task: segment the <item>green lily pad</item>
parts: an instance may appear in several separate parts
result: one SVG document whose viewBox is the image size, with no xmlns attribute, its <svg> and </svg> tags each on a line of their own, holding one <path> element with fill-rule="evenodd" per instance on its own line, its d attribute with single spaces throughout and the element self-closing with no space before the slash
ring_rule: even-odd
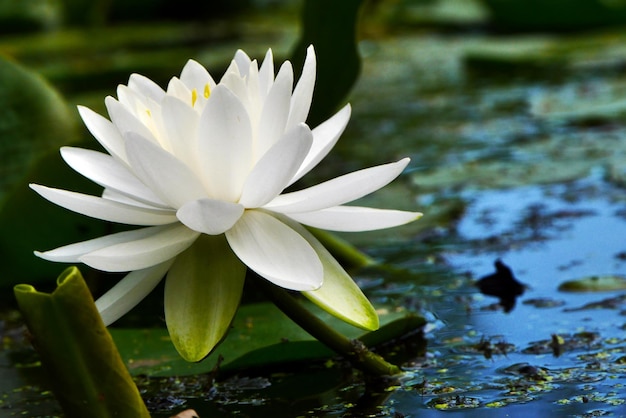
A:
<svg viewBox="0 0 626 418">
<path fill-rule="evenodd" d="M 626 277 L 609 275 L 610 276 L 591 276 L 565 282 L 559 285 L 558 290 L 566 292 L 592 292 L 607 291 L 626 290 Z"/>
<path fill-rule="evenodd" d="M 485 38 L 479 41 L 468 45 L 464 52 L 464 63 L 475 73 L 485 73 L 498 77 L 510 77 L 511 73 L 537 76 L 543 79 L 560 79 L 569 72 L 590 71 L 611 68 L 620 68 L 626 61 L 626 48 L 624 44 L 626 32 L 618 30 L 612 30 L 592 34 L 588 33 L 566 37 L 562 37 L 546 35 L 528 35 L 503 38 Z"/>
<path fill-rule="evenodd" d="M 544 90 L 530 97 L 530 112 L 535 117 L 558 121 L 565 120 L 583 121 L 588 120 L 608 120 L 623 117 L 626 113 L 626 102 L 624 98 L 626 91 L 625 83 L 591 83 L 571 84 L 555 90 Z"/>
<path fill-rule="evenodd" d="M 174 348 L 165 329 L 109 329 L 132 375 L 167 376 L 180 376 L 211 372 L 218 366 L 223 371 L 260 367 L 304 361 L 321 360 L 335 356 L 335 353 L 316 340 L 288 318 L 270 302 L 240 306 L 225 341 L 200 363 L 190 363 L 183 360 Z M 334 329 L 351 338 L 359 338 L 367 345 L 371 346 L 385 342 L 419 329 L 426 323 L 422 317 L 410 314 L 405 311 L 380 311 L 381 329 L 368 333 L 334 318 L 320 310 L 318 315 Z M 310 304 L 311 309 L 317 309 Z"/>
</svg>

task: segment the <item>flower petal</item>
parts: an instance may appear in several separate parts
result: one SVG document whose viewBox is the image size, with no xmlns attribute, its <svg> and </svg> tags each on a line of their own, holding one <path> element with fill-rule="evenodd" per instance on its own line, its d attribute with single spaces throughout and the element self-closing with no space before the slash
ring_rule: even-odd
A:
<svg viewBox="0 0 626 418">
<path fill-rule="evenodd" d="M 206 197 L 206 193 L 198 177 L 183 163 L 171 154 L 147 140 L 131 132 L 127 134 L 126 151 L 130 166 L 139 179 L 145 184 L 162 200 L 174 208 L 179 208 L 187 202 Z"/>
<path fill-rule="evenodd" d="M 410 159 L 406 158 L 397 162 L 382 165 L 361 170 L 347 174 L 306 189 L 281 195 L 265 206 L 268 209 L 282 213 L 309 212 L 340 205 L 358 199 L 383 187 L 397 177 L 409 163 Z"/>
<path fill-rule="evenodd" d="M 313 139 L 310 129 L 304 124 L 300 124 L 286 134 L 282 139 L 266 152 L 264 156 L 259 160 L 249 175 L 243 189 L 241 198 L 238 202 L 248 208 L 253 208 L 263 206 L 281 193 L 295 173 L 308 153 Z"/>
<path fill-rule="evenodd" d="M 195 362 L 207 356 L 225 335 L 237 310 L 243 289 L 246 268 L 231 251 L 223 235 L 217 236 L 205 236 L 200 237 L 193 245 L 177 257 L 167 276 L 165 286 L 165 318 L 170 337 L 177 350 L 185 360 Z"/>
<path fill-rule="evenodd" d="M 117 272 L 137 270 L 153 266 L 159 264 L 176 256 L 190 246 L 200 234 L 181 224 L 176 224 L 167 226 L 146 237 L 105 247 L 83 255 L 78 259 L 83 263 L 100 270 L 112 272 Z"/>
<path fill-rule="evenodd" d="M 151 203 L 149 204 L 143 201 L 141 201 L 131 196 L 121 193 L 116 190 L 108 188 L 105 188 L 102 193 L 101 197 L 107 200 L 115 201 L 121 203 L 132 206 L 150 209 L 160 208 L 174 210 L 164 203 L 160 203 L 158 206 L 156 203 Z"/>
<path fill-rule="evenodd" d="M 295 290 L 312 290 L 320 287 L 323 280 L 323 268 L 318 256 L 308 242 L 292 229 L 269 214 L 256 210 L 247 210 L 234 227 L 226 232 L 226 236 L 231 247 L 236 255 L 250 268 L 263 277 L 275 284 L 284 288 Z"/>
<path fill-rule="evenodd" d="M 166 262 L 144 269 L 134 271 L 129 273 L 114 286 L 94 302 L 101 316 L 105 326 L 109 326 L 129 311 L 148 295 L 157 285 L 165 275 L 172 264 L 174 260 L 168 260 Z"/>
<path fill-rule="evenodd" d="M 257 133 L 255 148 L 255 159 L 261 158 L 284 134 L 289 112 L 293 82 L 293 70 L 288 60 L 281 67 L 275 80 L 265 99 L 261 113 Z"/>
<path fill-rule="evenodd" d="M 121 103 L 117 100 L 110 96 L 105 98 L 105 104 L 111 120 L 122 135 L 126 134 L 128 132 L 134 132 L 149 140 L 156 143 L 157 141 L 152 132 L 141 122 L 139 118 Z"/>
<path fill-rule="evenodd" d="M 271 49 L 268 49 L 265 56 L 260 68 L 259 69 L 259 90 L 261 99 L 264 100 L 274 81 L 274 71 L 273 54 Z"/>
<path fill-rule="evenodd" d="M 421 213 L 395 210 L 378 209 L 365 207 L 347 206 L 338 206 L 311 212 L 294 213 L 286 215 L 290 218 L 300 223 L 317 228 L 328 230 L 345 232 L 368 231 L 393 227 L 405 224 L 418 219 L 423 215 Z"/>
<path fill-rule="evenodd" d="M 186 85 L 189 90 L 197 89 L 196 90 L 199 94 L 203 93 L 205 86 L 208 84 L 211 90 L 215 86 L 215 82 L 204 66 L 194 60 L 190 59 L 184 66 L 179 79 Z"/>
<path fill-rule="evenodd" d="M 289 184 L 293 184 L 317 165 L 330 151 L 334 146 L 347 125 L 351 112 L 351 106 L 348 104 L 330 118 L 312 130 L 313 136 L 313 143 L 307 156 L 298 171 Z"/>
<path fill-rule="evenodd" d="M 161 115 L 166 133 L 174 155 L 181 161 L 186 164 L 193 170 L 197 167 L 197 159 L 195 153 L 197 142 L 196 133 L 199 116 L 195 109 L 191 107 L 186 103 L 172 96 L 167 96 L 161 103 Z"/>
<path fill-rule="evenodd" d="M 252 137 L 250 122 L 245 108 L 237 97 L 225 87 L 218 85 L 214 90 L 200 118 L 198 126 L 198 156 L 203 175 L 202 177 L 209 192 L 209 197 L 225 201 L 238 202 L 246 178 L 252 165 L 251 159 Z"/>
<path fill-rule="evenodd" d="M 115 201 L 105 199 L 98 197 L 60 189 L 51 188 L 34 184 L 29 185 L 33 190 L 46 199 L 69 210 L 91 217 L 108 221 L 132 225 L 163 225 L 177 222 L 177 218 L 172 210 L 157 209 L 158 208 L 150 209 L 145 207 L 133 206 Z"/>
<path fill-rule="evenodd" d="M 288 130 L 297 125 L 306 121 L 310 108 L 312 100 L 314 87 L 316 76 L 316 58 L 313 46 L 312 45 L 307 48 L 307 52 L 302 72 L 299 80 L 293 92 L 292 96 L 288 121 L 285 129 Z"/>
<path fill-rule="evenodd" d="M 189 228 L 198 232 L 213 235 L 221 234 L 232 227 L 242 215 L 244 211 L 244 205 L 211 199 L 201 199 L 195 201 L 189 202 L 181 207 L 177 212 L 178 219 Z"/>
<path fill-rule="evenodd" d="M 86 149 L 71 147 L 61 147 L 61 154 L 66 163 L 74 170 L 98 184 L 106 188 L 114 190 L 135 199 L 153 206 L 167 208 L 167 205 L 163 202 L 132 173 L 125 164 L 106 154 Z"/>
<path fill-rule="evenodd" d="M 179 79 L 175 77 L 170 79 L 167 88 L 167 95 L 178 99 L 186 103 L 191 103 L 192 99 L 192 95 L 191 90 Z"/>
<path fill-rule="evenodd" d="M 303 295 L 327 312 L 352 325 L 368 330 L 376 330 L 379 326 L 379 318 L 374 308 L 358 286 L 349 275 L 319 241 L 303 227 L 294 222 L 279 216 L 284 222 L 302 236 L 314 249 L 323 264 L 324 272 L 324 283 L 319 289 L 303 292 Z"/>
<path fill-rule="evenodd" d="M 126 161 L 126 157 L 124 140 L 121 134 L 115 125 L 110 121 L 101 115 L 86 107 L 82 106 L 78 106 L 79 113 L 83 121 L 88 129 L 95 138 L 106 150 L 109 154 L 122 161 Z"/>
<path fill-rule="evenodd" d="M 227 71 L 220 81 L 219 87 L 226 87 L 229 91 L 235 95 L 246 109 L 248 108 L 249 100 L 249 96 L 248 87 L 245 79 L 242 78 L 237 69 L 235 65 L 231 70 Z"/>
<path fill-rule="evenodd" d="M 50 261 L 57 262 L 76 263 L 80 262 L 80 258 L 84 255 L 97 250 L 119 244 L 143 239 L 157 234 L 167 227 L 160 226 L 139 229 L 112 234 L 97 238 L 68 245 L 44 252 L 35 251 L 35 255 L 43 259 Z"/>
<path fill-rule="evenodd" d="M 240 49 L 236 51 L 233 61 L 236 63 L 239 73 L 242 78 L 247 78 L 249 69 L 251 62 L 251 58 L 242 50 Z"/>
<path fill-rule="evenodd" d="M 150 79 L 142 75 L 138 74 L 132 74 L 129 78 L 128 87 L 140 94 L 149 98 L 155 102 L 160 102 L 164 97 L 166 93 L 160 86 Z"/>
</svg>

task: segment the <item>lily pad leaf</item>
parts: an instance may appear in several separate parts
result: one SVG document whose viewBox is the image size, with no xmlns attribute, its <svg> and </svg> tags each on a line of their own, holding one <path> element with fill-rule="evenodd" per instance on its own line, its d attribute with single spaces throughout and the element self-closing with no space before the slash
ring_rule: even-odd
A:
<svg viewBox="0 0 626 418">
<path fill-rule="evenodd" d="M 226 371 L 305 361 L 321 360 L 334 356 L 335 353 L 309 335 L 271 303 L 258 303 L 240 306 L 225 340 L 205 359 L 197 364 L 184 361 L 176 351 L 165 329 L 114 329 L 110 330 L 132 375 L 168 376 L 182 376 L 210 372 L 218 366 L 220 370 Z M 402 311 L 393 311 L 379 310 L 381 326 L 379 330 L 369 333 L 348 324 L 308 304 L 309 308 L 315 311 L 318 316 L 332 327 L 350 338 L 359 338 L 367 345 L 377 345 L 419 329 L 425 324 L 424 318 Z"/>
<path fill-rule="evenodd" d="M 626 277 L 611 275 L 606 276 L 592 276 L 574 280 L 567 281 L 558 286 L 558 290 L 566 292 L 592 292 L 607 291 L 626 290 Z"/>
</svg>

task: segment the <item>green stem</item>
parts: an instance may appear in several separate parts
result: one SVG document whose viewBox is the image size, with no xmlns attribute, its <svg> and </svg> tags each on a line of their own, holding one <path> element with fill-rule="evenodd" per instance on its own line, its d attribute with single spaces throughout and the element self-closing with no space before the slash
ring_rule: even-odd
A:
<svg viewBox="0 0 626 418">
<path fill-rule="evenodd" d="M 275 286 L 264 280 L 260 280 L 267 293 L 278 308 L 297 324 L 318 340 L 339 354 L 350 360 L 354 366 L 369 374 L 377 376 L 387 376 L 400 374 L 402 370 L 397 366 L 389 363 L 380 356 L 372 352 L 358 339 L 352 340 L 337 332 L 308 310 L 284 289 Z"/>
</svg>

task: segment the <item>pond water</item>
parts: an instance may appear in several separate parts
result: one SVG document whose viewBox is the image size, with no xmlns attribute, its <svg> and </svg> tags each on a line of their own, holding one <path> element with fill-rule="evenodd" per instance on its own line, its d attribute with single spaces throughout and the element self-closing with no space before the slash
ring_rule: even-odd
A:
<svg viewBox="0 0 626 418">
<path fill-rule="evenodd" d="M 414 158 L 403 183 L 366 200 L 369 204 L 395 206 L 414 200 L 427 215 L 421 220 L 429 227 L 412 226 L 394 233 L 357 234 L 347 237 L 389 265 L 405 270 L 389 276 L 377 270 L 354 273 L 373 301 L 419 311 L 431 322 L 424 340 L 415 335 L 389 354 L 409 371 L 402 381 L 387 385 L 365 384 L 356 374 L 315 365 L 273 374 L 239 375 L 217 385 L 210 396 L 188 399 L 188 406 L 207 416 L 322 416 L 437 417 L 446 411 L 461 411 L 467 417 L 536 416 L 593 416 L 626 414 L 626 350 L 624 334 L 626 303 L 624 292 L 569 293 L 557 291 L 561 282 L 593 276 L 618 276 L 626 273 L 626 195 L 620 183 L 626 137 L 621 119 L 613 117 L 596 121 L 556 119 L 532 113 L 533 102 L 559 100 L 564 89 L 589 84 L 614 86 L 621 78 L 610 72 L 599 74 L 573 72 L 563 80 L 513 74 L 510 79 L 494 78 L 479 72 L 471 75 L 462 64 L 463 52 L 478 41 L 460 36 L 410 36 L 362 44 L 365 70 L 352 98 L 354 116 L 332 159 L 342 171 L 408 154 Z M 501 259 L 528 288 L 509 314 L 497 306 L 497 298 L 481 295 L 472 282 L 494 271 L 494 260 Z"/>
<path fill-rule="evenodd" d="M 334 363 L 289 366 L 280 370 L 247 372 L 225 377 L 212 386 L 204 377 L 137 380 L 155 417 L 166 417 L 183 408 L 194 408 L 202 417 L 257 416 L 287 417 L 362 416 L 385 417 L 439 417 L 447 411 L 461 411 L 466 417 L 537 416 L 626 416 L 626 291 L 582 293 L 560 292 L 557 287 L 567 280 L 626 274 L 626 193 L 623 189 L 626 163 L 626 127 L 619 113 L 599 116 L 583 106 L 575 117 L 567 118 L 545 110 L 533 111 L 533 104 L 570 104 L 569 92 L 599 85 L 617 89 L 624 79 L 614 68 L 528 76 L 524 71 L 493 75 L 487 68 L 469 68 L 463 64 L 470 50 L 490 41 L 480 34 L 442 35 L 424 33 L 363 42 L 364 73 L 350 99 L 355 113 L 327 168 L 327 173 L 341 172 L 410 154 L 413 161 L 401 181 L 363 203 L 391 207 L 418 205 L 426 217 L 409 227 L 391 232 L 351 235 L 347 238 L 395 269 L 392 274 L 378 268 L 353 272 L 373 302 L 395 305 L 422 313 L 430 322 L 423 337 L 419 333 L 382 350 L 408 371 L 399 382 L 365 382 L 360 374 Z M 500 258 L 528 288 L 509 314 L 496 306 L 498 299 L 480 294 L 473 281 L 494 271 L 493 262 Z M 51 416 L 60 412 L 49 394 L 34 384 L 17 390 L 3 386 L 0 416 L 22 416 L 22 409 L 34 416 Z M 21 378 L 33 382 L 40 378 L 37 368 L 28 366 L 33 357 L 20 351 L 2 359 L 6 370 L 19 362 Z"/>
</svg>

